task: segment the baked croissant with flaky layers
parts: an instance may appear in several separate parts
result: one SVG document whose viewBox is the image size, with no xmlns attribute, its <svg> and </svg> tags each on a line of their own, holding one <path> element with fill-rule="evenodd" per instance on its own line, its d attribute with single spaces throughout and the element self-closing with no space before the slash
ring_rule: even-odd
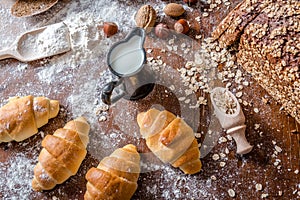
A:
<svg viewBox="0 0 300 200">
<path fill-rule="evenodd" d="M 116 150 L 109 156 L 104 158 L 99 164 L 96 169 L 95 166 L 89 170 L 86 175 L 87 182 L 87 190 L 84 196 L 84 200 L 128 200 L 132 197 L 135 192 L 137 188 L 137 181 L 139 176 L 140 170 L 140 156 L 135 146 L 131 144 L 129 144 Z"/>
<path fill-rule="evenodd" d="M 161 111 L 155 109 L 151 109 L 146 112 L 139 113 L 137 117 L 137 121 L 140 128 L 140 132 L 142 136 L 146 139 L 146 143 L 148 147 L 159 159 L 165 163 L 170 163 L 174 167 L 178 167 L 186 174 L 194 174 L 200 171 L 202 166 L 200 159 L 200 152 L 198 146 L 197 140 L 195 138 L 194 133 L 191 127 L 186 124 L 184 120 L 176 116 L 170 112 L 165 110 Z"/>
<path fill-rule="evenodd" d="M 53 135 L 48 135 L 43 139 L 42 143 L 43 149 L 42 149 L 38 158 L 38 163 L 34 169 L 34 177 L 32 181 L 32 187 L 35 191 L 48 190 L 52 189 L 58 184 L 60 184 L 67 180 L 69 177 L 76 174 L 79 168 L 87 153 L 86 148 L 89 141 L 89 137 L 88 134 L 90 129 L 90 125 L 87 122 L 82 116 L 76 119 L 68 122 L 64 127 L 59 129 L 55 131 Z"/>
<path fill-rule="evenodd" d="M 0 143 L 3 142 L 17 141 L 18 142 L 26 139 L 32 136 L 37 133 L 39 128 L 48 123 L 48 119 L 56 117 L 59 111 L 59 102 L 55 100 L 51 100 L 45 97 L 40 97 L 27 96 L 23 97 L 15 97 L 9 100 L 7 104 L 0 108 Z"/>
</svg>

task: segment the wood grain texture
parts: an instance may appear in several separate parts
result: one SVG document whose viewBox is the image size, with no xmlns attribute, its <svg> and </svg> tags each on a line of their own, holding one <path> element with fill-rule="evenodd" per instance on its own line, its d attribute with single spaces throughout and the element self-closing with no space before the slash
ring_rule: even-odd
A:
<svg viewBox="0 0 300 200">
<path fill-rule="evenodd" d="M 245 78 L 251 85 L 243 88 L 242 101 L 248 101 L 247 105 L 241 105 L 246 117 L 246 136 L 250 144 L 254 145 L 253 151 L 245 156 L 235 154 L 236 147 L 234 141 L 218 143 L 208 155 L 201 160 L 203 165 L 201 173 L 191 176 L 186 176 L 180 170 L 167 166 L 161 166 L 156 170 L 150 170 L 140 174 L 138 182 L 138 188 L 132 199 L 160 200 L 173 199 L 230 199 L 228 192 L 229 188 L 234 190 L 236 199 L 260 199 L 263 194 L 268 194 L 268 199 L 298 199 L 298 195 L 300 179 L 294 170 L 299 170 L 300 160 L 300 125 L 291 117 L 282 111 L 279 106 L 264 89 L 260 87 L 256 81 L 240 67 L 237 67 L 245 74 Z M 135 120 L 137 113 L 158 105 L 180 116 L 182 112 L 181 104 L 174 92 L 169 88 L 163 85 L 156 85 L 153 91 L 144 99 L 130 102 L 122 99 L 115 106 L 111 107 L 104 122 L 96 122 L 97 130 L 92 128 L 90 135 L 91 139 L 88 149 L 88 153 L 77 174 L 62 184 L 49 191 L 39 193 L 31 191 L 27 195 L 32 199 L 52 199 L 56 197 L 60 199 L 82 199 L 86 190 L 85 174 L 89 168 L 97 166 L 100 160 L 117 148 L 131 143 L 136 145 L 143 158 L 150 151 L 138 133 L 138 127 Z M 47 60 L 30 62 L 24 70 L 16 71 L 20 64 L 18 61 L 11 59 L 0 61 L 0 103 L 2 106 L 9 96 L 24 95 L 29 91 L 60 100 L 63 110 L 45 126 L 40 129 L 45 135 L 51 134 L 73 117 L 74 106 L 67 98 L 77 88 L 81 74 L 86 75 L 83 71 L 97 67 L 96 73 L 100 73 L 106 69 L 104 53 L 96 60 L 91 61 L 75 69 L 68 68 L 60 73 L 56 82 L 46 83 L 41 81 L 37 75 L 44 67 L 48 67 Z M 202 39 L 194 40 L 200 45 L 203 38 L 209 36 L 215 28 L 222 20 L 241 0 L 232 0 L 229 6 L 222 4 L 207 17 L 203 17 L 203 11 L 210 6 L 200 1 L 181 17 L 188 19 L 191 27 L 188 36 L 195 39 L 195 35 L 202 35 Z M 8 164 L 18 156 L 23 155 L 33 163 L 37 163 L 36 156 L 41 148 L 39 144 L 43 138 L 41 133 L 36 136 L 28 139 L 21 144 L 13 142 L 8 144 L 0 144 L 0 160 L 2 168 L 0 176 L 0 182 L 6 179 L 6 172 L 10 171 Z M 5 20 L 9 22 L 0 31 L 0 37 L 30 28 L 37 24 L 39 19 L 49 20 L 63 8 L 70 5 L 70 1 L 66 0 L 60 2 L 48 12 L 35 18 L 20 20 Z M 203 141 L 208 129 L 210 112 L 208 106 L 201 105 L 197 114 L 191 111 L 186 120 L 188 124 L 196 128 L 202 136 L 198 140 L 199 144 Z M 161 56 L 161 60 L 175 69 L 182 67 L 189 58 L 174 54 L 162 53 L 159 48 L 147 53 L 147 57 L 154 57 Z M 0 186 L 0 198 L 9 197 L 21 198 L 16 191 L 7 191 L 6 186 Z M 176 70 L 167 70 L 161 76 L 166 82 L 170 81 L 177 89 L 181 87 L 180 83 L 172 83 L 172 79 Z M 168 17 L 160 17 L 159 21 L 167 23 L 170 28 L 174 25 L 176 19 Z M 222 153 L 227 155 L 216 161 L 212 159 L 212 155 Z M 153 0 L 146 2 L 154 6 L 162 4 L 161 0 Z M 0 10 L 8 9 L 11 4 L 5 3 L 0 6 Z M 132 6 L 139 7 L 143 5 L 140 1 L 133 1 Z M 150 46 L 153 35 L 146 39 L 146 46 Z M 63 77 L 71 77 L 75 82 L 63 81 Z M 274 155 L 276 145 L 283 151 Z M 256 184 L 262 184 L 262 191 L 256 190 Z M 114 36 L 121 39 L 125 32 Z M 238 87 L 232 79 L 232 89 Z M 152 162 L 150 157 L 146 157 L 144 161 Z M 198 96 L 207 95 L 199 91 Z M 221 167 L 219 162 L 224 162 L 225 166 Z M 23 179 L 24 172 L 18 175 Z M 90 97 L 97 98 L 93 92 Z M 226 137 L 225 132 L 220 135 Z M 17 185 L 18 181 L 11 183 Z M 95 110 L 91 110 L 92 116 Z M 30 186 L 31 176 L 28 182 Z M 225 153 L 228 148 L 228 154 Z M 200 16 L 199 20 L 195 19 Z"/>
</svg>

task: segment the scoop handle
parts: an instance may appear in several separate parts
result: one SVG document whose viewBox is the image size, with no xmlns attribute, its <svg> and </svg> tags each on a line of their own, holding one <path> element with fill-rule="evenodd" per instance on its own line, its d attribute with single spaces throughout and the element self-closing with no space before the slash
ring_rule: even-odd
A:
<svg viewBox="0 0 300 200">
<path fill-rule="evenodd" d="M 245 133 L 246 125 L 239 125 L 241 126 L 237 126 L 229 129 L 225 132 L 233 137 L 235 141 L 237 146 L 237 151 L 236 149 L 237 154 L 246 154 L 252 151 L 253 147 L 253 146 L 250 145 L 245 136 Z"/>
<path fill-rule="evenodd" d="M 14 57 L 13 52 L 11 49 L 3 49 L 5 50 L 0 50 L 0 60 L 6 59 L 9 58 L 13 58 Z"/>
</svg>

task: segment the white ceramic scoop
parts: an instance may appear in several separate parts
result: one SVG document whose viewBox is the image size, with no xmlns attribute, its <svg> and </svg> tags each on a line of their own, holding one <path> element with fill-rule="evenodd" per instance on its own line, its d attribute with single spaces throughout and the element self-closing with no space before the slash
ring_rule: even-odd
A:
<svg viewBox="0 0 300 200">
<path fill-rule="evenodd" d="M 19 60 L 23 62 L 27 62 L 59 54 L 69 51 L 71 48 L 70 37 L 69 30 L 66 24 L 62 22 L 50 25 L 26 32 L 18 37 L 16 40 L 8 49 L 0 50 L 0 60 L 8 58 L 14 58 Z"/>
<path fill-rule="evenodd" d="M 236 143 L 237 147 L 237 154 L 246 154 L 251 151 L 253 147 L 248 142 L 245 136 L 245 131 L 246 127 L 245 122 L 245 117 L 238 101 L 234 95 L 227 89 L 222 87 L 217 87 L 212 90 L 210 95 L 211 101 L 214 108 L 214 112 L 220 123 L 222 127 L 226 130 L 227 134 L 231 135 L 234 139 Z"/>
</svg>

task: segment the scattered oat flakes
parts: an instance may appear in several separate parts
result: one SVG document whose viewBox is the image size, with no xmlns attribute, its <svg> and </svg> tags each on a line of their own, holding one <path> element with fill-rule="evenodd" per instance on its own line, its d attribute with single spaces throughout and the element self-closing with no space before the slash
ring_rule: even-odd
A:
<svg viewBox="0 0 300 200">
<path fill-rule="evenodd" d="M 259 109 L 258 108 L 254 108 L 254 112 L 257 113 L 259 113 Z"/>
<path fill-rule="evenodd" d="M 179 97 L 178 99 L 179 101 L 183 101 L 187 98 L 183 96 L 184 97 Z"/>
<path fill-rule="evenodd" d="M 196 34 L 195 39 L 201 39 L 202 37 L 202 35 L 197 35 Z"/>
<path fill-rule="evenodd" d="M 210 16 L 209 15 L 209 13 L 205 12 L 201 15 L 204 17 Z"/>
<path fill-rule="evenodd" d="M 227 139 L 230 141 L 232 141 L 232 136 L 230 135 L 226 135 Z"/>
<path fill-rule="evenodd" d="M 42 131 L 40 131 L 40 134 L 43 139 L 45 135 L 46 134 Z"/>
<path fill-rule="evenodd" d="M 215 180 L 213 181 L 217 180 L 216 176 L 214 175 L 213 175 L 211 176 L 211 180 Z"/>
<path fill-rule="evenodd" d="M 198 100 L 199 105 L 207 105 L 207 99 L 206 99 L 203 97 L 199 97 Z"/>
<path fill-rule="evenodd" d="M 236 93 L 236 97 L 238 98 L 242 97 L 243 93 L 241 91 Z"/>
<path fill-rule="evenodd" d="M 187 104 L 190 103 L 190 99 L 186 99 L 184 102 Z"/>
<path fill-rule="evenodd" d="M 224 153 L 229 154 L 229 150 L 226 146 L 225 151 L 226 152 Z"/>
<path fill-rule="evenodd" d="M 275 146 L 275 150 L 279 153 L 283 152 L 282 151 L 282 148 L 276 145 Z"/>
<path fill-rule="evenodd" d="M 260 124 L 254 124 L 254 130 L 258 130 L 260 128 Z"/>
<path fill-rule="evenodd" d="M 256 190 L 261 191 L 262 189 L 262 184 L 258 183 L 255 185 Z"/>
<path fill-rule="evenodd" d="M 233 84 L 230 82 L 228 82 L 225 87 L 228 88 Z"/>
<path fill-rule="evenodd" d="M 228 192 L 229 196 L 231 197 L 235 197 L 235 191 L 233 189 L 229 189 Z"/>
<path fill-rule="evenodd" d="M 264 193 L 262 195 L 261 193 L 261 198 L 266 198 L 270 195 Z"/>
<path fill-rule="evenodd" d="M 220 161 L 220 166 L 223 167 L 227 164 L 226 163 L 222 161 L 221 163 Z"/>
<path fill-rule="evenodd" d="M 108 120 L 107 119 L 107 117 L 103 115 L 99 117 L 98 121 L 101 122 Z"/>
<path fill-rule="evenodd" d="M 227 155 L 223 153 L 219 153 L 219 154 L 221 158 L 225 158 L 226 156 Z"/>
<path fill-rule="evenodd" d="M 244 106 L 247 106 L 248 104 L 248 102 L 244 100 L 243 103 Z"/>
<path fill-rule="evenodd" d="M 222 136 L 222 137 L 219 138 L 219 143 L 223 143 L 227 142 L 227 139 L 226 138 Z"/>
<path fill-rule="evenodd" d="M 172 91 L 176 90 L 175 89 L 175 86 L 173 85 L 172 85 L 168 88 Z"/>
<path fill-rule="evenodd" d="M 244 81 L 242 84 L 245 86 L 249 86 L 249 82 L 248 81 Z"/>
<path fill-rule="evenodd" d="M 195 137 L 197 138 L 201 138 L 201 133 L 195 133 Z"/>
<path fill-rule="evenodd" d="M 262 100 L 264 104 L 267 104 L 268 103 L 268 99 L 267 99 L 263 97 L 262 96 Z"/>
<path fill-rule="evenodd" d="M 294 171 L 295 174 L 299 174 L 299 170 L 298 169 Z"/>
<path fill-rule="evenodd" d="M 220 156 L 217 154 L 213 154 L 212 158 L 214 161 L 219 160 Z"/>
</svg>

